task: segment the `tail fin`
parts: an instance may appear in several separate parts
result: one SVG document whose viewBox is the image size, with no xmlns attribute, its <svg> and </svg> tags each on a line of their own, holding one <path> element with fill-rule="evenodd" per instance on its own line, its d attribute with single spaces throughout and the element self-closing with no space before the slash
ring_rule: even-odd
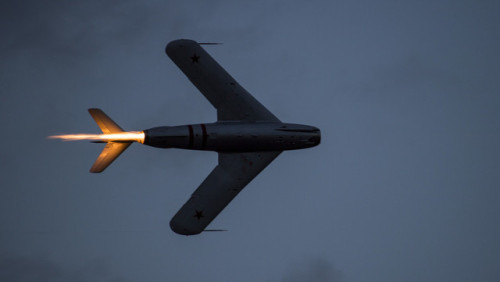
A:
<svg viewBox="0 0 500 282">
<path fill-rule="evenodd" d="M 95 173 L 100 173 L 112 163 L 123 151 L 129 147 L 132 142 L 117 143 L 115 142 L 108 142 L 90 170 L 90 172 Z"/>
<path fill-rule="evenodd" d="M 92 109 L 88 109 L 89 112 L 92 117 L 100 128 L 104 134 L 117 133 L 124 132 L 124 130 L 119 126 L 100 109 L 94 108 L 90 108 Z"/>
<path fill-rule="evenodd" d="M 106 168 L 125 150 L 129 147 L 132 142 L 123 141 L 117 142 L 109 141 L 89 171 L 93 173 L 98 173 L 102 172 Z M 105 114 L 102 110 L 93 108 L 88 110 L 90 114 L 104 134 L 120 133 L 125 131 L 119 126 Z"/>
</svg>

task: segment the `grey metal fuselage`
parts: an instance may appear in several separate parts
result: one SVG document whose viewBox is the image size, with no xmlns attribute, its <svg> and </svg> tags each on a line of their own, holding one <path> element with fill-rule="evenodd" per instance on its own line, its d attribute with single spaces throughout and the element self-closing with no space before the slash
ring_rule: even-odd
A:
<svg viewBox="0 0 500 282">
<path fill-rule="evenodd" d="M 144 144 L 155 147 L 164 148 L 175 148 L 224 152 L 242 152 L 275 151 L 291 150 L 307 148 L 319 145 L 321 137 L 319 129 L 315 127 L 305 125 L 285 123 L 267 122 L 217 122 L 216 123 L 173 126 L 165 126 L 152 128 L 144 131 L 145 135 Z"/>
</svg>

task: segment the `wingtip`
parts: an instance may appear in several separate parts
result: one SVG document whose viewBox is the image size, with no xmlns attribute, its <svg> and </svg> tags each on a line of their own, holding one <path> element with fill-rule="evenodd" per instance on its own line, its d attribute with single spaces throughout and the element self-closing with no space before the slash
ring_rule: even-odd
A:
<svg viewBox="0 0 500 282">
<path fill-rule="evenodd" d="M 176 40 L 171 41 L 166 45 L 165 49 L 165 53 L 168 54 L 169 54 L 169 50 L 171 50 L 174 48 L 189 45 L 221 45 L 224 43 L 216 42 L 198 42 L 194 40 L 190 39 L 178 39 Z"/>
<path fill-rule="evenodd" d="M 204 230 L 191 230 L 187 228 L 182 224 L 175 220 L 175 216 L 170 222 L 169 224 L 171 229 L 176 233 L 182 235 L 195 235 L 199 234 Z"/>
<path fill-rule="evenodd" d="M 171 41 L 166 45 L 165 50 L 166 54 L 169 54 L 169 50 L 171 50 L 176 47 L 191 44 L 199 44 L 195 41 L 190 39 L 178 39 L 176 40 Z"/>
</svg>

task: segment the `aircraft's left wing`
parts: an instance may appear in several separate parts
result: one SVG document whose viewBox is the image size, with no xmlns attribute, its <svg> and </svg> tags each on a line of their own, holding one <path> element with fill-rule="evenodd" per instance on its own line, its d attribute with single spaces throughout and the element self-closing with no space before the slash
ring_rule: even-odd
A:
<svg viewBox="0 0 500 282">
<path fill-rule="evenodd" d="M 219 163 L 193 194 L 190 198 L 171 220 L 170 225 L 173 231 L 179 234 L 186 235 L 192 235 L 201 233 L 208 225 L 229 203 L 244 187 L 281 153 L 280 151 L 274 151 L 270 152 L 236 153 L 219 153 Z"/>
</svg>

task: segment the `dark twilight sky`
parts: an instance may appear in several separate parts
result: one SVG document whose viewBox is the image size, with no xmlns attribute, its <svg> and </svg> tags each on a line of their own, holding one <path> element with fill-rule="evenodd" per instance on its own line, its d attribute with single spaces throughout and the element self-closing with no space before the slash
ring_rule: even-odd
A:
<svg viewBox="0 0 500 282">
<path fill-rule="evenodd" d="M 0 281 L 441 281 L 500 281 L 500 1 L 427 1 L 166 1 L 1 1 L 0 6 L 0 124 L 3 132 L 0 144 Z M 204 47 L 223 67 L 282 121 L 315 125 L 322 130 L 322 144 L 316 148 L 282 153 L 208 227 L 230 230 L 187 237 L 173 233 L 167 223 L 217 163 L 216 153 L 178 150 L 163 150 L 134 144 L 101 175 L 87 172 L 102 148 L 101 143 L 48 141 L 47 136 L 62 133 L 99 133 L 86 109 L 98 106 L 126 130 L 140 130 L 162 125 L 176 125 L 216 121 L 215 110 L 164 53 L 165 44 L 180 37 L 205 42 L 220 42 L 224 45 Z"/>
</svg>

